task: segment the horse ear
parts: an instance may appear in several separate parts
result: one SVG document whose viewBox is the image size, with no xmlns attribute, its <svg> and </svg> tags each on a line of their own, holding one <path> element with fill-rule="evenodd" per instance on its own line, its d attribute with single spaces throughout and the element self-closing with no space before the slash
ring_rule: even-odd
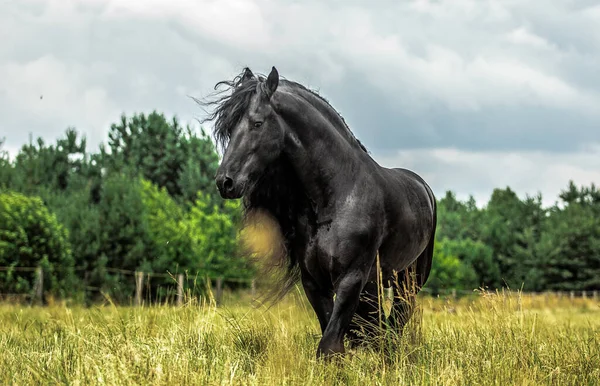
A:
<svg viewBox="0 0 600 386">
<path fill-rule="evenodd" d="M 267 94 L 269 98 L 273 95 L 276 90 L 278 86 L 279 80 L 279 75 L 277 69 L 273 66 L 271 71 L 267 78 L 266 83 L 266 88 Z"/>
<path fill-rule="evenodd" d="M 255 79 L 255 77 L 251 70 L 247 67 L 246 67 L 242 76 L 241 83 L 243 83 L 249 80 Z"/>
</svg>

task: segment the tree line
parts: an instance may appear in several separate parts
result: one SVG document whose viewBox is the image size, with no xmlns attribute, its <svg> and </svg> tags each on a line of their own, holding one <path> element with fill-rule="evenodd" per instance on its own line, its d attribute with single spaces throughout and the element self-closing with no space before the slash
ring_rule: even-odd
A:
<svg viewBox="0 0 600 386">
<path fill-rule="evenodd" d="M 204 131 L 197 132 L 188 125 L 184 127 L 176 118 L 170 119 L 155 111 L 149 114 L 135 114 L 130 117 L 124 116 L 109 128 L 107 145 L 101 144 L 97 151 L 89 151 L 84 137 L 74 128 L 70 128 L 52 145 L 40 138 L 23 145 L 13 161 L 4 150 L 0 157 L 0 266 L 19 267 L 43 266 L 45 290 L 56 297 L 101 297 L 106 292 L 116 300 L 124 300 L 132 294 L 136 282 L 131 278 L 118 274 L 119 270 L 161 273 L 186 273 L 200 291 L 205 279 L 222 276 L 250 280 L 254 274 L 253 267 L 237 252 L 236 227 L 241 215 L 238 201 L 223 201 L 217 194 L 213 180 L 219 159 L 213 143 Z M 0 272 L 0 293 L 15 293 L 31 291 L 34 275 L 6 269 Z M 152 297 L 169 288 L 169 279 L 153 281 L 150 287 Z"/>
<path fill-rule="evenodd" d="M 579 291 L 600 289 L 600 192 L 593 183 L 588 187 L 578 187 L 571 181 L 559 195 L 559 200 L 549 208 L 543 207 L 541 194 L 520 199 L 510 187 L 494 190 L 487 204 L 482 209 L 476 206 L 473 197 L 463 203 L 451 192 L 446 192 L 439 202 L 437 243 L 429 286 L 433 289 L 448 288 L 470 289 L 479 288 L 495 289 L 506 287 L 516 290 L 533 291 Z"/>
<path fill-rule="evenodd" d="M 219 160 L 214 144 L 202 128 L 198 131 L 155 111 L 124 116 L 110 127 L 107 142 L 94 151 L 88 150 L 85 138 L 73 127 L 51 145 L 40 138 L 23 145 L 14 159 L 10 159 L 0 141 L 0 267 L 43 267 L 45 290 L 55 296 L 90 300 L 108 293 L 116 300 L 124 300 L 133 292 L 134 282 L 118 274 L 119 270 L 165 273 L 186 273 L 200 284 L 210 277 L 253 278 L 257 271 L 240 253 L 237 228 L 241 218 L 240 201 L 225 201 L 218 196 L 213 179 Z M 480 209 L 473 198 L 460 202 L 451 190 L 438 197 L 438 226 L 433 267 L 427 287 L 434 292 L 449 288 L 470 290 L 481 287 L 492 289 L 507 287 L 534 291 L 549 290 L 600 290 L 600 193 L 595 186 L 579 187 L 570 182 L 553 207 L 543 208 L 541 195 L 520 198 L 509 187 L 494 190 L 487 204 Z M 25 293 L 32 290 L 34 274 L 9 268 L 0 271 L 0 293 Z M 153 295 L 159 295 L 165 284 L 157 280 L 149 287 Z"/>
</svg>

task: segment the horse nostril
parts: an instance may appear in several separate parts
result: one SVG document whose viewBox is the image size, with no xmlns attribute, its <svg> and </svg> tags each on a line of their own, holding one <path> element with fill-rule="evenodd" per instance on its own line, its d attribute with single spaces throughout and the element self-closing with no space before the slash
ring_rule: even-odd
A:
<svg viewBox="0 0 600 386">
<path fill-rule="evenodd" d="M 233 191 L 233 180 L 229 177 L 225 177 L 225 179 L 223 183 L 223 188 L 225 192 L 230 192 L 232 189 Z"/>
</svg>

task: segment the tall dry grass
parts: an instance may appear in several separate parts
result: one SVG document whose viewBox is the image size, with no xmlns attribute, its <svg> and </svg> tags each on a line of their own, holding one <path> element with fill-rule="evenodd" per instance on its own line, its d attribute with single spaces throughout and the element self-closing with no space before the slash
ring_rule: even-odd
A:
<svg viewBox="0 0 600 386">
<path fill-rule="evenodd" d="M 363 385 L 473 385 L 591 385 L 600 384 L 600 304 L 591 300 L 509 294 L 481 294 L 455 301 L 425 297 L 418 299 L 422 310 L 421 317 L 413 320 L 403 338 L 389 336 L 380 345 L 348 352 L 345 357 L 326 363 L 314 359 L 319 333 L 317 321 L 301 293 L 294 293 L 271 309 L 251 308 L 249 298 L 230 299 L 218 308 L 211 302 L 200 304 L 189 300 L 183 307 L 117 307 L 108 302 L 104 305 L 87 308 L 58 305 L 43 308 L 9 305 L 0 306 L 0 384 L 137 385 L 189 384 L 198 385 L 332 385 L 336 384 Z"/>
</svg>

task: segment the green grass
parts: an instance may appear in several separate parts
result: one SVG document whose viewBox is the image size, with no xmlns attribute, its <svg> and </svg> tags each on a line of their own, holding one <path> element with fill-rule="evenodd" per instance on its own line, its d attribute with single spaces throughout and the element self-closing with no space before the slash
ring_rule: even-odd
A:
<svg viewBox="0 0 600 386">
<path fill-rule="evenodd" d="M 424 297 L 418 302 L 422 307 L 422 322 L 409 325 L 407 334 L 399 340 L 389 338 L 385 345 L 370 349 L 358 349 L 335 361 L 324 363 L 314 358 L 319 336 L 318 324 L 310 308 L 300 294 L 293 294 L 269 310 L 251 308 L 249 299 L 228 300 L 222 307 L 189 303 L 182 307 L 116 307 L 109 303 L 89 308 L 55 305 L 43 308 L 0 304 L 0 385 L 59 384 L 87 385 L 96 384 L 125 385 L 170 384 L 218 385 L 227 384 L 254 385 L 324 385 L 345 384 L 366 386 L 383 384 L 496 385 L 585 385 L 600 384 L 600 303 L 577 298 L 573 304 L 568 298 L 491 295 L 480 295 L 454 302 Z"/>
</svg>

